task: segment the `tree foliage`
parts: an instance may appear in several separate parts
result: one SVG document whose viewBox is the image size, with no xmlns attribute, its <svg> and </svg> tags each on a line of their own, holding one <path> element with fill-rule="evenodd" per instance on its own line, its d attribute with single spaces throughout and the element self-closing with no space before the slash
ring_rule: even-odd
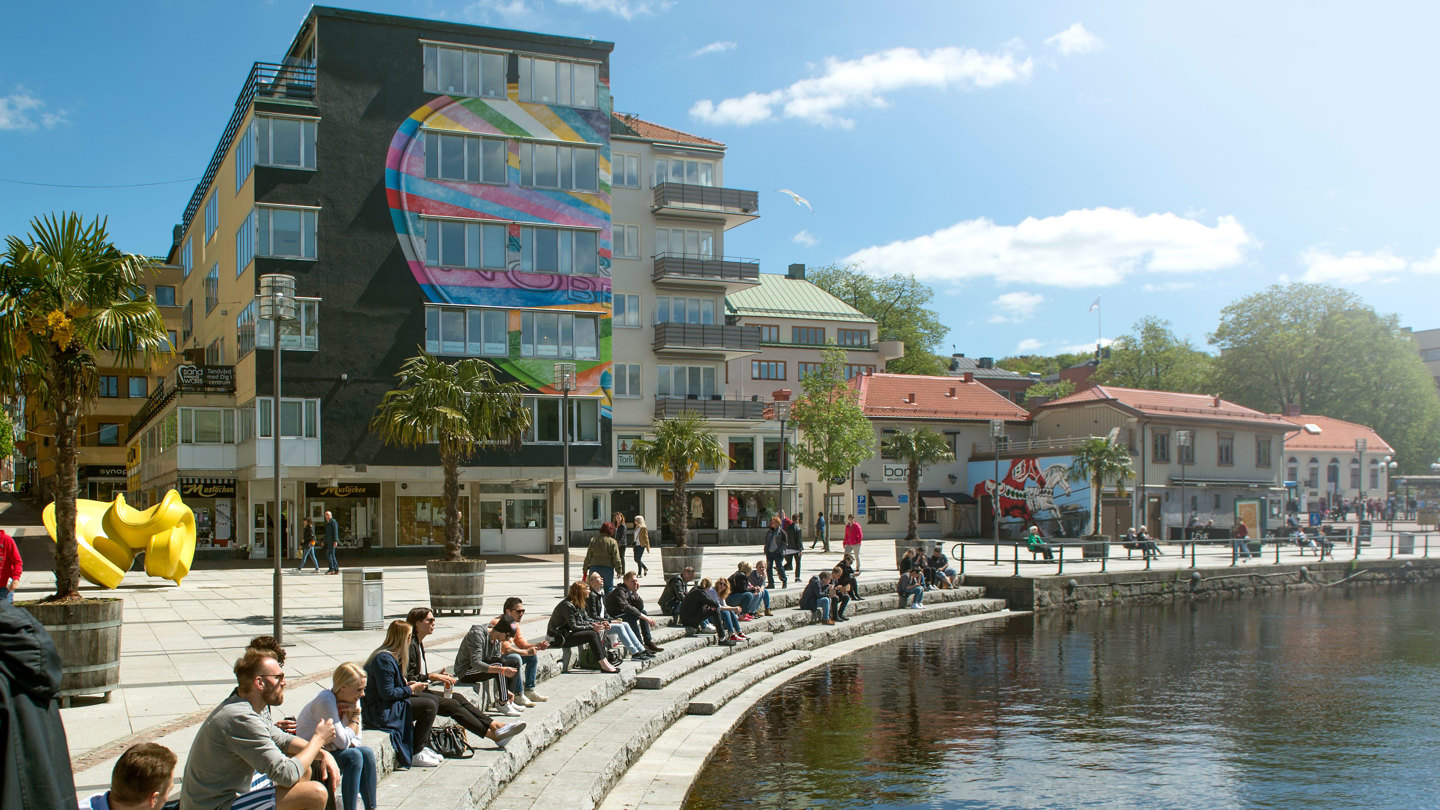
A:
<svg viewBox="0 0 1440 810">
<path fill-rule="evenodd" d="M 653 437 L 642 438 L 632 443 L 632 453 L 637 466 L 651 474 L 663 476 L 672 483 L 673 493 L 670 531 L 677 547 L 687 547 L 689 505 L 686 497 L 688 484 L 702 465 L 718 467 L 730 459 L 707 421 L 695 411 L 684 410 L 676 417 L 669 419 L 653 419 L 650 429 Z"/>
<path fill-rule="evenodd" d="M 1042 398 L 1046 401 L 1051 401 L 1073 394 L 1076 388 L 1076 383 L 1071 380 L 1058 380 L 1051 382 L 1041 382 L 1033 384 L 1026 389 L 1024 402 L 1028 405 L 1032 399 Z"/>
<path fill-rule="evenodd" d="M 15 445 L 14 446 L 15 426 L 7 409 L 0 407 L 0 465 L 14 453 Z"/>
<path fill-rule="evenodd" d="M 937 312 L 926 307 L 934 296 L 933 290 L 912 276 L 899 274 L 883 278 L 869 275 L 857 264 L 841 266 L 833 265 L 810 270 L 806 276 L 813 284 L 877 321 L 880 341 L 898 340 L 904 343 L 905 357 L 888 362 L 885 370 L 891 373 L 914 374 L 944 374 L 946 361 L 936 353 L 948 332 Z"/>
<path fill-rule="evenodd" d="M 908 519 L 906 541 L 918 540 L 919 483 L 923 469 L 934 464 L 952 459 L 953 455 L 945 437 L 925 427 L 919 427 L 893 434 L 885 443 L 895 458 L 908 462 L 907 478 L 908 494 Z"/>
<path fill-rule="evenodd" d="M 1429 463 L 1440 454 L 1440 399 L 1409 334 L 1402 330 L 1395 316 L 1380 316 L 1353 293 L 1327 285 L 1298 283 L 1282 286 L 1275 285 L 1225 306 L 1211 341 L 1221 352 L 1215 363 L 1215 379 L 1221 394 L 1241 404 L 1270 412 L 1282 411 L 1285 405 L 1297 405 L 1304 411 L 1373 427 L 1395 449 L 1402 473 L 1426 473 Z"/>
<path fill-rule="evenodd" d="M 1043 376 L 1057 373 L 1061 370 L 1093 359 L 1093 352 L 1079 352 L 1075 353 L 1062 353 L 1055 355 L 1042 355 L 1030 354 L 1010 356 L 999 359 L 996 363 L 996 367 L 1022 374 L 1038 373 Z"/>
<path fill-rule="evenodd" d="M 1092 506 L 1091 519 L 1091 536 L 1100 534 L 1101 495 L 1104 484 L 1107 480 L 1116 482 L 1117 489 L 1123 489 L 1123 484 L 1133 476 L 1133 463 L 1128 450 L 1123 446 L 1104 437 L 1092 437 L 1072 452 L 1072 462 L 1067 473 L 1071 476 L 1090 481 Z"/>
<path fill-rule="evenodd" d="M 822 351 L 822 362 L 820 368 L 802 378 L 803 395 L 793 405 L 791 415 L 794 425 L 800 432 L 800 438 L 791 451 L 797 464 L 815 471 L 825 485 L 825 505 L 829 503 L 832 481 L 846 476 L 854 466 L 873 456 L 875 441 L 874 428 L 859 405 L 857 391 L 843 378 L 847 353 L 832 342 Z M 829 538 L 823 538 L 827 548 Z"/>
<path fill-rule="evenodd" d="M 1197 349 L 1188 339 L 1181 339 L 1175 335 L 1168 320 L 1149 315 L 1136 322 L 1130 333 L 1117 339 L 1109 348 L 1109 356 L 1100 363 L 1094 379 L 1099 383 L 1139 389 L 1193 393 L 1205 393 L 1212 387 L 1211 356 Z"/>
</svg>

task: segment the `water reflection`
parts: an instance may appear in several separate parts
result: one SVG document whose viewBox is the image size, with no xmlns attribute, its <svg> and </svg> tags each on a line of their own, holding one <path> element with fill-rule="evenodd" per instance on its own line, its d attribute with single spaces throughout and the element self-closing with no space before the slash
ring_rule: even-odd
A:
<svg viewBox="0 0 1440 810">
<path fill-rule="evenodd" d="M 1419 587 L 1098 611 L 1075 615 L 1024 617 L 937 632 L 863 652 L 792 682 L 756 708 L 718 750 L 693 789 L 686 808 L 940 807 L 1436 807 L 1440 770 L 1435 754 L 1440 728 L 1440 593 Z"/>
</svg>

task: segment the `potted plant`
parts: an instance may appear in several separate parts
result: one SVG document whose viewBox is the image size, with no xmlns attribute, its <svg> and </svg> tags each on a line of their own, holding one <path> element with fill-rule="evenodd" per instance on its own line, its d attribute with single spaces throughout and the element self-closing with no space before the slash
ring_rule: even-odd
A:
<svg viewBox="0 0 1440 810">
<path fill-rule="evenodd" d="M 661 546 L 662 568 L 666 575 L 678 574 L 687 566 L 693 567 L 698 576 L 703 559 L 703 550 L 688 546 L 689 510 L 687 487 L 701 465 L 717 467 L 729 459 L 706 419 L 694 411 L 684 410 L 672 419 L 654 419 L 650 428 L 654 438 L 643 438 L 633 443 L 632 450 L 637 466 L 651 474 L 660 475 L 673 484 L 669 534 L 674 540 L 674 546 Z"/>
<path fill-rule="evenodd" d="M 149 369 L 155 361 L 172 353 L 165 325 L 152 296 L 134 294 L 154 271 L 152 260 L 120 251 L 110 242 L 105 221 L 97 218 L 86 224 L 76 213 L 36 218 L 26 236 L 9 235 L 0 262 L 0 390 L 21 393 L 49 419 L 56 445 L 55 554 L 56 594 L 21 606 L 48 627 L 62 659 L 62 701 L 74 694 L 108 692 L 117 687 L 123 602 L 117 599 L 84 598 L 78 591 L 81 577 L 77 528 L 77 445 L 84 420 L 99 391 L 99 365 Z"/>
<path fill-rule="evenodd" d="M 1091 485 L 1091 530 L 1085 539 L 1088 544 L 1081 550 L 1084 557 L 1108 557 L 1108 544 L 1113 539 L 1102 535 L 1100 526 L 1101 496 L 1106 479 L 1115 481 L 1117 488 L 1123 487 L 1125 481 L 1133 476 L 1133 465 L 1128 449 L 1106 437 L 1092 437 L 1079 446 L 1074 452 L 1068 474 L 1072 478 L 1088 480 Z"/>
<path fill-rule="evenodd" d="M 884 443 L 896 459 L 908 462 L 907 475 L 907 534 L 903 541 L 896 544 L 895 551 L 897 568 L 906 550 L 920 544 L 918 532 L 919 486 L 923 469 L 934 464 L 952 459 L 953 455 L 944 437 L 929 428 L 920 427 L 905 431 L 899 431 Z"/>
<path fill-rule="evenodd" d="M 507 444 L 517 450 L 523 431 L 530 426 L 530 413 L 521 399 L 526 390 L 520 383 L 498 381 L 488 363 L 471 357 L 447 364 L 422 351 L 403 363 L 396 375 L 399 385 L 384 395 L 371 421 L 371 428 L 385 443 L 414 449 L 433 444 L 437 447 L 443 472 L 443 496 L 445 516 L 445 553 L 443 559 L 426 561 L 431 607 L 437 612 L 481 612 L 484 592 L 485 560 L 466 560 L 462 553 L 463 539 L 459 506 L 459 465 L 482 445 Z"/>
</svg>

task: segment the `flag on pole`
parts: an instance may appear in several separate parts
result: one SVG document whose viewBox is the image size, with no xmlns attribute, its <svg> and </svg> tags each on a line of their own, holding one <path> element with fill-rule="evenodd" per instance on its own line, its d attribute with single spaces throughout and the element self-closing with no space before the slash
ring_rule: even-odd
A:
<svg viewBox="0 0 1440 810">
<path fill-rule="evenodd" d="M 1094 300 L 1090 306 L 1088 311 L 1093 312 L 1099 306 L 1101 298 L 1097 294 L 1097 296 Z"/>
</svg>

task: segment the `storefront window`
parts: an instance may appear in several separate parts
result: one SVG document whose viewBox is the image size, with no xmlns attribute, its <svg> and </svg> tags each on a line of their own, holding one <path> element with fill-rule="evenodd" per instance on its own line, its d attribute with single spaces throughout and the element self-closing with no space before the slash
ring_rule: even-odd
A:
<svg viewBox="0 0 1440 810">
<path fill-rule="evenodd" d="M 712 529 L 716 527 L 715 492 L 711 490 L 690 490 L 686 496 L 689 501 L 689 528 L 694 529 Z M 660 523 L 668 533 L 672 511 L 673 491 L 667 489 L 659 492 Z"/>
<path fill-rule="evenodd" d="M 397 523 L 399 546 L 443 545 L 445 541 L 445 527 L 444 498 L 437 496 L 398 496 L 397 500 Z M 462 496 L 459 500 L 462 544 L 469 544 L 469 497 Z"/>
<path fill-rule="evenodd" d="M 769 518 L 777 513 L 776 506 L 778 495 L 777 490 L 730 490 L 727 499 L 727 515 L 730 528 L 751 528 L 768 526 Z"/>
<path fill-rule="evenodd" d="M 532 498 L 518 498 L 506 500 L 506 526 L 511 529 L 543 529 L 548 527 L 548 500 Z"/>
</svg>

